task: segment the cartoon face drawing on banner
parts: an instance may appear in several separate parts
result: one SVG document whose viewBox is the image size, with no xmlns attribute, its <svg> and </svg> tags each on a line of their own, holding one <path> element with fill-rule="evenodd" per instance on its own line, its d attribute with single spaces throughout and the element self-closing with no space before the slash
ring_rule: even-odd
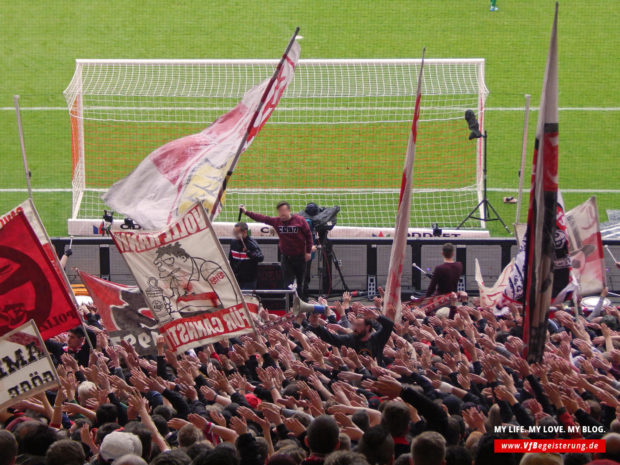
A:
<svg viewBox="0 0 620 465">
<path fill-rule="evenodd" d="M 191 256 L 177 243 L 160 246 L 156 252 L 156 256 L 153 263 L 157 267 L 159 275 L 148 279 L 148 286 L 145 293 L 153 311 L 160 324 L 175 319 L 211 310 L 220 309 L 236 304 L 241 301 L 226 271 L 217 263 L 213 261 Z"/>
<path fill-rule="evenodd" d="M 5 246 L 0 246 L 0 295 L 4 297 L 4 307 L 0 309 L 0 333 L 5 333 L 20 326 L 32 318 L 39 324 L 46 321 L 51 311 L 52 299 L 51 289 L 43 271 L 34 260 L 22 252 L 13 248 Z"/>
</svg>

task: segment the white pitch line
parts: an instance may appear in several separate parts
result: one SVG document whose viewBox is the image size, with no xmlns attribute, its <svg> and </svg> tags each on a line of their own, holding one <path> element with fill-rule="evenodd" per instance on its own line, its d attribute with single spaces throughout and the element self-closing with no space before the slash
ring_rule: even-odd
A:
<svg viewBox="0 0 620 465">
<path fill-rule="evenodd" d="M 398 192 L 398 189 L 357 189 L 353 190 L 344 188 L 333 188 L 331 189 L 319 189 L 318 193 L 332 194 L 357 192 L 381 194 Z M 561 193 L 590 194 L 620 194 L 620 189 L 568 189 L 561 189 Z M 414 193 L 465 192 L 475 192 L 476 188 L 464 188 L 460 189 L 413 189 Z M 268 192 L 272 193 L 281 192 L 293 193 L 298 192 L 317 192 L 317 189 L 260 189 L 251 191 L 257 194 Z M 36 193 L 67 192 L 72 192 L 72 188 L 33 188 L 32 191 Z M 486 190 L 490 192 L 507 193 L 515 192 L 517 188 L 501 187 L 490 187 Z M 29 191 L 24 188 L 0 188 L 0 193 L 25 193 Z M 107 191 L 107 189 L 101 188 L 86 188 L 88 192 L 102 193 Z M 243 189 L 230 190 L 230 193 L 240 193 L 249 194 Z"/>
<path fill-rule="evenodd" d="M 64 192 L 70 192 L 74 191 L 70 188 L 33 188 L 31 192 L 38 193 L 43 193 Z M 29 189 L 21 188 L 0 188 L 0 193 L 27 193 Z"/>
<path fill-rule="evenodd" d="M 223 111 L 229 108 L 190 107 L 184 108 L 172 107 L 168 108 L 150 107 L 95 107 L 99 110 L 145 110 L 149 111 L 170 109 L 173 110 L 203 111 L 208 110 Z M 558 111 L 609 112 L 613 112 L 620 111 L 620 107 L 560 107 Z M 319 108 L 311 107 L 309 111 L 328 111 L 332 110 L 337 111 L 347 110 L 351 111 L 358 110 L 377 110 L 376 107 L 332 107 Z M 21 107 L 20 111 L 67 111 L 67 107 L 41 106 L 35 107 Z M 487 107 L 484 111 L 524 111 L 524 107 Z M 15 107 L 0 107 L 0 111 L 15 111 Z M 384 110 L 390 110 L 405 109 L 399 107 L 385 107 Z M 529 111 L 538 111 L 539 107 L 532 107 Z M 298 110 L 298 108 L 290 108 L 290 110 Z"/>
</svg>

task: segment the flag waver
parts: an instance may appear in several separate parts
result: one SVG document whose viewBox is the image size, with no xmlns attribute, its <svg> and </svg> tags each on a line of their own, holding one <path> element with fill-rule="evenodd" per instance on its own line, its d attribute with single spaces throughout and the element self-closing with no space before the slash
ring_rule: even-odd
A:
<svg viewBox="0 0 620 465">
<path fill-rule="evenodd" d="M 227 182 L 231 175 L 240 156 L 249 146 L 272 114 L 288 85 L 292 81 L 296 65 L 300 55 L 300 47 L 294 35 L 273 76 L 247 91 L 240 102 L 230 111 L 217 119 L 203 131 L 169 142 L 150 153 L 129 175 L 115 183 L 102 197 L 107 205 L 133 219 L 145 230 L 160 229 L 190 209 L 199 200 L 214 218 L 220 210 Z"/>
<path fill-rule="evenodd" d="M 424 64 L 425 49 L 424 48 L 421 62 L 417 85 L 416 99 L 413 120 L 409 138 L 402 177 L 393 243 L 392 244 L 385 295 L 385 299 L 383 313 L 389 318 L 396 322 L 400 321 L 401 309 L 401 295 L 402 273 L 405 259 L 411 204 L 411 196 L 413 169 L 420 111 L 421 89 Z"/>
<path fill-rule="evenodd" d="M 554 236 L 556 229 L 558 190 L 558 84 L 557 61 L 557 28 L 558 8 L 556 4 L 548 57 L 543 84 L 534 153 L 526 239 L 525 262 L 524 319 L 523 338 L 528 362 L 537 362 L 542 360 L 547 329 L 548 310 L 552 300 L 554 273 Z"/>
</svg>

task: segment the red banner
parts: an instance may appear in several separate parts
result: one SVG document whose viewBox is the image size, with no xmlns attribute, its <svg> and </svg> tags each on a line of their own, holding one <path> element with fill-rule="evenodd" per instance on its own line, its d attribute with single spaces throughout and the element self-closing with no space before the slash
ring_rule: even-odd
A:
<svg viewBox="0 0 620 465">
<path fill-rule="evenodd" d="M 194 347 L 244 334 L 253 329 L 252 325 L 247 316 L 242 303 L 237 305 L 213 312 L 203 313 L 192 317 L 176 319 L 160 327 L 160 331 L 166 339 L 168 347 L 177 353 Z M 257 304 L 247 302 L 249 312 L 256 314 L 257 310 Z"/>
<path fill-rule="evenodd" d="M 101 318 L 101 323 L 108 333 L 113 343 L 118 343 L 122 340 L 126 341 L 133 346 L 140 355 L 156 354 L 156 338 L 159 334 L 157 321 L 152 314 L 138 286 L 128 286 L 108 281 L 79 270 L 80 278 L 86 287 Z"/>
<path fill-rule="evenodd" d="M 74 304 L 65 284 L 27 219 L 22 208 L 20 207 L 1 218 L 0 223 L 0 336 L 24 324 L 30 319 L 34 319 L 44 340 L 81 324 Z"/>
</svg>

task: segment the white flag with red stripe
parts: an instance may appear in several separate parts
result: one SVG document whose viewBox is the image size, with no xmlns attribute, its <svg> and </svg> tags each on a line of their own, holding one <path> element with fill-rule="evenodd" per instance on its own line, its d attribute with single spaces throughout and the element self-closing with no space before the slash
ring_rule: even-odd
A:
<svg viewBox="0 0 620 465">
<path fill-rule="evenodd" d="M 216 120 L 203 131 L 167 143 L 151 153 L 126 177 L 115 183 L 101 198 L 111 208 L 131 218 L 144 229 L 160 229 L 188 210 L 198 200 L 210 212 L 212 220 L 220 210 L 226 183 L 240 155 L 245 151 L 273 113 L 287 86 L 293 78 L 296 65 L 300 55 L 300 46 L 293 38 L 274 75 L 248 91 L 236 107 Z"/>
<path fill-rule="evenodd" d="M 555 237 L 558 196 L 558 77 L 557 54 L 557 28 L 558 8 L 556 4 L 548 57 L 542 91 L 533 162 L 532 178 L 526 237 L 525 261 L 524 318 L 523 338 L 528 362 L 538 362 L 542 360 L 546 336 L 549 307 L 551 303 L 554 284 Z"/>
<path fill-rule="evenodd" d="M 399 322 L 401 317 L 401 299 L 402 273 L 404 265 L 408 234 L 411 204 L 411 196 L 413 169 L 415 154 L 415 146 L 417 138 L 420 109 L 421 91 L 425 49 L 422 56 L 417 85 L 416 99 L 413 120 L 409 137 L 402 178 L 393 244 L 392 244 L 388 274 L 385 292 L 383 313 L 395 322 Z"/>
</svg>

